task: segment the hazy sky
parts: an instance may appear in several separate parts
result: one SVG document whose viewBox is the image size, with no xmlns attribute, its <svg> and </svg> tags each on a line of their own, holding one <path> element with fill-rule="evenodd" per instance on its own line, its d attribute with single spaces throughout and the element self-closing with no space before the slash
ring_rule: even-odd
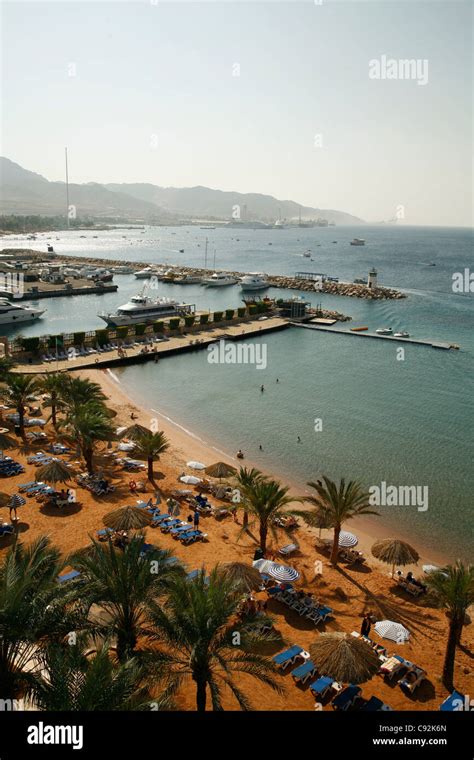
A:
<svg viewBox="0 0 474 760">
<path fill-rule="evenodd" d="M 314 206 L 344 210 L 371 221 L 393 218 L 401 205 L 407 224 L 472 225 L 472 5 L 468 2 L 444 1 L 302 2 L 167 2 L 160 0 L 125 2 L 19 2 L 2 3 L 2 154 L 49 179 L 64 179 L 64 145 L 69 147 L 71 182 L 148 182 L 168 186 L 204 185 L 226 190 L 267 193 Z M 403 69 L 394 68 L 396 79 L 369 78 L 369 60 L 419 59 L 419 80 L 428 79 L 426 85 L 403 77 Z"/>
</svg>

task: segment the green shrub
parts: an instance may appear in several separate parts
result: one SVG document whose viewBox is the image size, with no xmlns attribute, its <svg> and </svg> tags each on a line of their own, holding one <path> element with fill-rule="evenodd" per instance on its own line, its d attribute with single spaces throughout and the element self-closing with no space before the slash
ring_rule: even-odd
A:
<svg viewBox="0 0 474 760">
<path fill-rule="evenodd" d="M 153 324 L 153 329 L 155 334 L 158 333 L 163 333 L 165 328 L 165 325 L 163 321 L 158 321 L 154 323 Z"/>
<path fill-rule="evenodd" d="M 194 325 L 195 321 L 195 316 L 193 315 L 188 315 L 186 316 L 185 316 L 184 320 L 186 327 L 190 327 Z"/>
<path fill-rule="evenodd" d="M 135 326 L 135 334 L 136 336 L 140 336 L 144 335 L 146 329 L 146 325 L 145 323 L 141 323 L 136 325 Z"/>
<path fill-rule="evenodd" d="M 56 348 L 56 344 L 58 348 L 63 348 L 63 335 L 61 334 L 59 335 L 50 335 L 48 338 L 48 346 L 51 348 Z M 84 332 L 83 335 L 85 335 Z"/>
<path fill-rule="evenodd" d="M 96 330 L 96 339 L 100 347 L 101 346 L 102 346 L 108 342 L 108 330 L 106 329 L 98 329 L 100 330 Z"/>
<path fill-rule="evenodd" d="M 207 314 L 201 314 L 200 317 L 200 324 L 203 325 L 208 324 L 209 320 L 209 315 Z"/>
<path fill-rule="evenodd" d="M 128 326 L 120 326 L 116 328 L 117 337 L 121 339 L 123 339 L 127 337 L 128 333 Z"/>
<path fill-rule="evenodd" d="M 225 314 L 226 321 L 227 320 L 231 320 L 234 316 L 235 310 L 233 309 L 226 309 Z"/>
<path fill-rule="evenodd" d="M 24 351 L 29 352 L 35 352 L 39 349 L 40 341 L 39 337 L 25 337 L 21 339 L 21 345 Z"/>
<path fill-rule="evenodd" d="M 257 314 L 258 310 L 257 305 L 255 304 L 250 304 L 248 308 L 248 309 L 250 315 L 254 315 Z"/>
<path fill-rule="evenodd" d="M 73 339 L 74 345 L 81 345 L 84 343 L 85 337 L 85 332 L 75 332 L 73 335 Z"/>
<path fill-rule="evenodd" d="M 223 316 L 223 312 L 221 311 L 214 312 L 212 321 L 216 323 L 222 321 Z"/>
<path fill-rule="evenodd" d="M 244 317 L 246 314 L 246 308 L 244 307 L 239 307 L 237 310 L 238 316 L 240 317 Z"/>
<path fill-rule="evenodd" d="M 175 330 L 179 328 L 180 324 L 180 318 L 173 318 L 169 320 L 169 325 L 171 330 Z"/>
</svg>

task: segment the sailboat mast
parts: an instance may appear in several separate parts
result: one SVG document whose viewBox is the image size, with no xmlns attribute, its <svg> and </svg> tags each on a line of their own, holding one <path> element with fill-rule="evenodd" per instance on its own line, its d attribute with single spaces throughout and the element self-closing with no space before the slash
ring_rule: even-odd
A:
<svg viewBox="0 0 474 760">
<path fill-rule="evenodd" d="M 70 225 L 69 218 L 69 194 L 68 171 L 68 160 L 67 147 L 65 147 L 65 163 L 66 185 L 66 191 L 67 211 L 66 215 L 67 221 L 67 228 L 69 229 Z"/>
<path fill-rule="evenodd" d="M 208 244 L 208 237 L 206 237 L 205 242 L 205 267 L 203 268 L 207 269 L 207 262 Z"/>
</svg>

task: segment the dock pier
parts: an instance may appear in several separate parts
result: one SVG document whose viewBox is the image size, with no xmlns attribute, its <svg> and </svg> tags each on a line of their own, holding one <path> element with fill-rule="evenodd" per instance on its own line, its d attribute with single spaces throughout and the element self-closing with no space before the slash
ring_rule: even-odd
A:
<svg viewBox="0 0 474 760">
<path fill-rule="evenodd" d="M 409 337 L 405 338 L 400 338 L 388 335 L 383 335 L 367 332 L 359 332 L 349 331 L 335 327 L 329 326 L 323 326 L 305 323 L 305 324 L 291 321 L 291 326 L 303 328 L 326 333 L 334 333 L 349 336 L 356 336 L 375 339 L 393 341 L 399 343 L 424 346 L 445 350 L 449 350 L 458 347 L 452 344 L 444 342 L 419 339 Z"/>
</svg>

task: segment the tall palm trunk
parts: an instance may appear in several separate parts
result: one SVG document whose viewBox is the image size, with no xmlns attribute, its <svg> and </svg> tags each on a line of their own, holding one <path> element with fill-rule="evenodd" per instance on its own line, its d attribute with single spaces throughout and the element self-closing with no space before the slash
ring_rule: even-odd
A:
<svg viewBox="0 0 474 760">
<path fill-rule="evenodd" d="M 462 627 L 462 624 L 457 617 L 453 617 L 450 621 L 444 662 L 442 679 L 444 684 L 448 691 L 452 691 L 454 688 L 454 669 L 457 643 L 459 639 Z"/>
<path fill-rule="evenodd" d="M 134 654 L 137 642 L 137 638 L 133 630 L 119 630 L 117 636 L 117 657 L 120 662 L 125 662 L 134 656 Z"/>
<path fill-rule="evenodd" d="M 206 678 L 195 678 L 197 686 L 196 696 L 197 712 L 205 712 L 206 708 L 207 695 L 206 682 Z"/>
<path fill-rule="evenodd" d="M 19 404 L 17 410 L 19 417 L 19 427 L 20 435 L 24 440 L 25 438 L 25 429 L 24 422 L 25 408 L 23 404 Z"/>
<path fill-rule="evenodd" d="M 244 509 L 243 516 L 243 527 L 245 530 L 248 526 L 248 519 L 249 521 L 248 512 L 245 510 Z"/>
<path fill-rule="evenodd" d="M 263 552 L 266 553 L 266 546 L 268 530 L 267 523 L 262 521 L 260 523 L 260 547 Z"/>
<path fill-rule="evenodd" d="M 341 528 L 341 524 L 336 524 L 334 527 L 334 539 L 333 544 L 330 561 L 333 566 L 337 566 L 339 549 L 339 539 Z"/>
<path fill-rule="evenodd" d="M 93 450 L 91 446 L 83 446 L 83 455 L 88 473 L 90 475 L 94 474 L 93 457 Z"/>
<path fill-rule="evenodd" d="M 148 479 L 152 482 L 154 478 L 153 469 L 153 457 L 148 456 L 147 460 L 148 464 Z"/>
<path fill-rule="evenodd" d="M 51 397 L 51 415 L 53 427 L 56 428 L 57 426 L 57 410 L 56 403 L 57 399 L 56 394 L 55 392 L 52 392 Z"/>
</svg>

